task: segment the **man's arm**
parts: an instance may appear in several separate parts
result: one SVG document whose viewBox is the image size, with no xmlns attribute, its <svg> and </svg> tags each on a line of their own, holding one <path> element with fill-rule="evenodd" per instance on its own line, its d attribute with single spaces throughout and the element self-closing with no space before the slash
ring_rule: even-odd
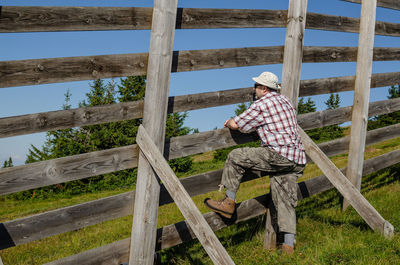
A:
<svg viewBox="0 0 400 265">
<path fill-rule="evenodd" d="M 239 128 L 237 124 L 233 119 L 228 119 L 230 120 L 226 120 L 224 124 L 224 127 L 226 127 L 233 130 L 238 130 Z"/>
</svg>

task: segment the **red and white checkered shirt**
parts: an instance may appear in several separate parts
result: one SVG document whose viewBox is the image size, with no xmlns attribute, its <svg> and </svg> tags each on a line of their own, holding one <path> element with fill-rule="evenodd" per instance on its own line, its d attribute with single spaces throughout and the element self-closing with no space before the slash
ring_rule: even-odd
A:
<svg viewBox="0 0 400 265">
<path fill-rule="evenodd" d="M 270 92 L 252 104 L 245 112 L 234 118 L 234 120 L 237 124 L 240 131 L 247 133 L 256 130 L 261 140 L 261 145 L 272 149 L 283 156 L 298 164 L 306 164 L 306 159 L 305 150 L 300 138 L 297 128 L 296 112 L 291 103 L 285 96 L 275 92 Z"/>
</svg>

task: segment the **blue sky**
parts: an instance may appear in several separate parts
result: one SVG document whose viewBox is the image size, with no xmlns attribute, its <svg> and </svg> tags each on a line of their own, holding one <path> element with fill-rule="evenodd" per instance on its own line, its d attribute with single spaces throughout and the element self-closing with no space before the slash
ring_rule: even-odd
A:
<svg viewBox="0 0 400 265">
<path fill-rule="evenodd" d="M 61 32 L 0 34 L 0 61 L 62 57 L 148 52 L 151 31 L 143 31 Z M 6 88 L 0 88 L 0 118 L 4 117 L 56 110 L 60 109 L 64 101 L 64 95 L 68 88 L 72 94 L 72 108 L 78 107 L 78 102 L 82 101 L 89 90 L 89 81 Z M 201 30 L 177 30 L 175 34 L 174 50 L 188 50 L 268 46 L 284 45 L 285 29 L 268 29 L 223 29 Z M 175 73 L 171 74 L 170 95 L 181 95 L 252 86 L 251 77 L 256 76 L 263 71 L 272 71 L 281 77 L 282 65 L 266 65 L 230 69 Z M 237 0 L 197 0 L 178 0 L 178 7 L 209 8 L 267 9 L 288 9 L 288 0 L 241 1 Z M 23 164 L 30 144 L 40 147 L 45 139 L 45 133 L 27 135 L 0 139 L 0 163 L 11 156 L 15 165 Z M 153 6 L 153 1 L 146 0 L 124 1 L 115 0 L 111 1 L 92 0 L 88 1 L 75 1 L 3 0 L 0 5 L 7 6 L 135 6 Z M 235 106 L 224 106 L 210 109 L 191 111 L 185 125 L 204 131 L 210 130 L 215 127 L 222 128 L 224 120 L 233 115 Z M 306 30 L 304 44 L 308 46 L 358 46 L 358 34 L 352 33 L 327 32 L 315 30 Z M 307 79 L 351 75 L 355 75 L 356 63 L 320 63 L 318 64 L 303 64 L 301 78 Z M 354 17 L 359 18 L 361 5 L 335 0 L 308 0 L 308 12 Z M 377 20 L 400 23 L 400 11 L 381 8 L 377 8 Z M 374 62 L 373 73 L 394 72 L 400 70 L 400 61 L 394 62 Z M 400 37 L 375 36 L 375 46 L 384 47 L 400 47 Z M 387 88 L 371 89 L 371 101 L 387 99 Z M 352 105 L 353 92 L 340 93 L 342 101 L 341 106 Z M 313 96 L 319 110 L 325 109 L 324 102 L 330 95 Z"/>
</svg>

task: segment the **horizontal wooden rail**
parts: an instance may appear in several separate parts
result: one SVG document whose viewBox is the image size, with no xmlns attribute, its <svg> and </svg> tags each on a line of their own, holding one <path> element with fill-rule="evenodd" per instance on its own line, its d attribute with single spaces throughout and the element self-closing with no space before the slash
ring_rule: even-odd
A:
<svg viewBox="0 0 400 265">
<path fill-rule="evenodd" d="M 119 103 L 108 105 L 47 112 L 38 113 L 4 118 L 0 118 L 0 138 L 47 131 L 77 127 L 97 124 L 141 118 L 143 117 L 143 101 L 136 101 L 132 102 Z M 168 112 L 171 113 L 234 104 L 252 100 L 253 87 L 243 88 L 170 97 Z M 318 79 L 302 80 L 300 86 L 300 96 L 307 96 L 328 93 L 334 93 L 353 90 L 354 84 L 355 76 L 347 76 L 343 77 L 338 77 Z M 371 87 L 380 87 L 400 84 L 400 72 L 373 74 L 371 81 Z"/>
<path fill-rule="evenodd" d="M 378 7 L 382 7 L 391 9 L 400 10 L 400 2 L 396 0 L 377 0 L 377 5 Z M 355 3 L 361 3 L 361 0 L 341 0 L 344 1 Z"/>
<path fill-rule="evenodd" d="M 24 165 L 13 167 L 0 169 L 0 195 L 8 194 L 21 191 L 56 184 L 103 174 L 135 167 L 137 166 L 137 150 L 136 145 L 128 146 L 99 151 Z M 172 159 L 214 150 L 256 140 L 258 137 L 254 134 L 244 134 L 224 128 L 222 129 L 176 137 L 167 140 L 164 150 L 164 156 L 168 159 Z M 299 125 L 305 130 L 324 127 L 330 125 L 343 123 L 351 120 L 351 107 L 345 107 L 332 110 L 328 110 L 299 115 Z M 386 100 L 371 103 L 369 107 L 369 117 L 389 113 L 400 110 L 400 98 Z"/>
<path fill-rule="evenodd" d="M 126 256 L 129 251 L 129 239 L 125 239 L 120 241 L 71 256 L 46 264 L 51 265 L 61 264 L 65 265 L 80 264 L 84 265 L 89 264 L 94 264 L 90 262 L 109 264 L 120 264 L 127 261 Z M 237 209 L 237 217 L 234 221 L 229 223 L 220 218 L 217 214 L 211 212 L 204 214 L 204 217 L 215 232 L 228 226 L 265 214 L 266 210 L 265 206 L 270 198 L 270 194 L 266 194 L 240 203 Z M 184 242 L 187 242 L 195 238 L 194 234 L 189 227 L 185 220 L 180 222 L 158 229 L 157 236 L 157 243 L 156 250 L 159 250 L 175 246 Z M 298 197 L 300 200 L 323 192 L 333 188 L 333 186 L 325 176 L 321 176 L 298 183 Z M 395 164 L 400 163 L 400 150 L 397 150 L 365 161 L 364 165 L 363 176 L 376 171 L 390 166 Z M 344 168 L 341 172 L 345 172 Z"/>
<path fill-rule="evenodd" d="M 0 87 L 9 87 L 73 81 L 88 80 L 146 74 L 148 53 L 139 53 L 137 54 L 129 54 L 107 55 L 72 57 L 27 60 L 5 61 L 0 61 Z M 180 72 L 250 66 L 282 63 L 284 46 L 274 46 L 272 47 L 254 47 L 221 49 L 199 50 L 175 51 L 172 64 L 172 72 Z M 319 47 L 309 46 L 304 48 L 303 55 L 303 62 L 307 63 L 326 62 L 352 62 L 356 60 L 357 47 Z M 375 47 L 374 52 L 374 61 L 387 61 L 400 60 L 400 48 L 393 48 Z"/>
<path fill-rule="evenodd" d="M 0 15 L 0 33 L 54 31 L 80 31 L 103 30 L 139 30 L 150 29 L 152 11 L 152 7 L 61 7 L 3 6 Z M 217 9 L 189 8 L 178 8 L 176 24 L 176 29 L 204 29 L 227 28 L 279 28 L 286 27 L 287 21 L 287 10 Z M 313 13 L 309 12 L 307 15 L 306 28 L 322 30 L 359 33 L 359 19 L 355 18 Z M 377 21 L 375 33 L 379 35 L 400 36 L 399 30 L 400 24 Z"/>
<path fill-rule="evenodd" d="M 0 249 L 6 248 L 30 242 L 51 236 L 79 229 L 88 226 L 132 214 L 135 195 L 135 190 L 121 194 L 100 199 L 43 213 L 6 222 L 0 225 Z M 192 197 L 215 190 L 220 182 L 222 169 L 204 173 L 181 179 L 183 185 L 187 191 Z M 393 138 L 400 137 L 400 124 L 390 126 L 370 131 L 367 134 L 367 145 L 369 145 Z M 319 147 L 329 156 L 340 154 L 348 151 L 348 147 L 349 137 L 343 138 L 319 144 Z M 171 203 L 173 201 L 163 186 L 161 186 L 160 199 L 160 205 Z M 258 177 L 253 175 L 247 175 L 244 182 Z M 392 161 L 384 161 L 383 166 L 388 167 L 386 163 Z M 371 173 L 371 171 L 366 171 L 365 174 Z M 375 171 L 379 169 L 374 167 Z M 377 165 L 381 165 L 380 161 Z"/>
</svg>

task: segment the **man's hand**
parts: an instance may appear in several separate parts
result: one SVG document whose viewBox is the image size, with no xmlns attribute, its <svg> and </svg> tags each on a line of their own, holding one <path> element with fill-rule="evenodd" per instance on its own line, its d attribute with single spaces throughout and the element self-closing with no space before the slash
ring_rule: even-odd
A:
<svg viewBox="0 0 400 265">
<path fill-rule="evenodd" d="M 237 124 L 233 119 L 228 119 L 230 120 L 226 120 L 224 124 L 224 127 L 226 127 L 233 130 L 238 130 L 238 128 L 239 128 Z"/>
</svg>

